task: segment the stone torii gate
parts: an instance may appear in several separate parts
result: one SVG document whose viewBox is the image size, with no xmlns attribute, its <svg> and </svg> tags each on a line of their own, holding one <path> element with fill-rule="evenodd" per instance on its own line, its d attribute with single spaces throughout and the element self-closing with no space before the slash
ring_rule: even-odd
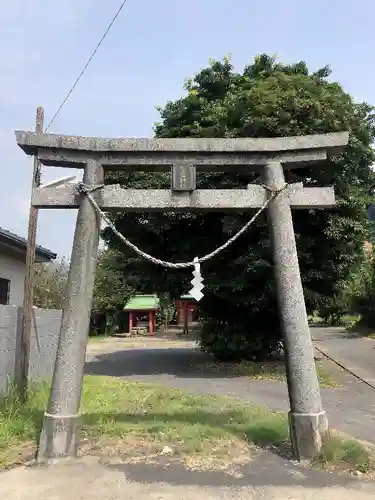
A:
<svg viewBox="0 0 375 500">
<path fill-rule="evenodd" d="M 69 136 L 16 131 L 17 142 L 26 154 L 36 156 L 43 165 L 83 169 L 83 182 L 87 189 L 98 188 L 90 193 L 102 211 L 243 211 L 261 207 L 273 192 L 285 187 L 284 169 L 319 166 L 330 156 L 340 155 L 348 140 L 348 132 L 323 135 L 278 138 L 198 139 L 110 139 Z M 56 187 L 41 187 L 36 189 L 33 196 L 33 205 L 40 208 L 78 208 L 68 282 L 50 397 L 44 420 L 37 457 L 39 461 L 62 456 L 76 456 L 79 433 L 79 413 L 84 365 L 100 230 L 100 218 L 91 200 L 72 183 Z M 300 275 L 291 209 L 327 208 L 335 205 L 334 188 L 303 188 L 302 184 L 291 184 L 270 201 L 267 210 L 277 287 L 280 319 L 284 340 L 290 408 L 289 418 L 293 450 L 297 459 L 310 458 L 321 449 L 322 435 L 329 427 L 322 405 Z M 104 172 L 108 170 L 172 171 L 172 185 L 170 190 L 134 190 L 111 185 L 104 186 Z M 240 171 L 257 170 L 261 175 L 264 185 L 249 185 L 247 189 L 196 189 L 195 181 L 196 171 Z"/>
</svg>

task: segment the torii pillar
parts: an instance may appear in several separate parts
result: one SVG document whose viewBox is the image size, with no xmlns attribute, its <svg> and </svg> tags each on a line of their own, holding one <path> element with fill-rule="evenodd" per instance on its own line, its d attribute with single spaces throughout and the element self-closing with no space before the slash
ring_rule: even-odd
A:
<svg viewBox="0 0 375 500">
<path fill-rule="evenodd" d="M 267 215 L 272 247 L 281 327 L 283 333 L 286 370 L 290 407 L 289 418 L 290 433 L 294 456 L 298 459 L 309 458 L 315 454 L 322 447 L 322 437 L 328 429 L 328 421 L 322 406 L 320 390 L 314 358 L 314 350 L 310 333 L 299 266 L 290 202 L 290 195 L 286 189 L 270 202 L 267 209 Z M 271 190 L 277 190 L 283 187 L 285 183 L 283 168 L 279 162 L 265 164 L 263 171 L 264 184 Z M 319 188 L 314 188 L 315 196 L 319 197 Z M 330 201 L 326 200 L 327 206 Z"/>
<path fill-rule="evenodd" d="M 54 135 L 19 131 L 16 135 L 18 144 L 28 155 L 36 155 L 43 165 L 84 169 L 84 181 L 88 188 L 98 188 L 93 195 L 102 211 L 158 211 L 163 212 L 240 211 L 251 210 L 263 206 L 271 190 L 279 190 L 285 182 L 283 169 L 320 165 L 330 156 L 340 155 L 348 140 L 348 132 L 321 135 L 280 138 L 192 139 L 110 139 Z M 281 325 L 284 341 L 290 408 L 289 418 L 293 451 L 297 459 L 312 458 L 321 450 L 322 436 L 328 425 L 322 405 L 299 268 L 291 209 L 329 208 L 335 205 L 334 189 L 329 187 L 305 188 L 297 183 L 286 188 L 269 203 L 267 211 L 272 243 Z M 89 313 L 92 297 L 98 236 L 100 227 L 95 209 L 74 184 L 56 187 L 39 187 L 33 195 L 33 205 L 40 208 L 79 208 L 67 288 L 68 294 L 63 307 L 63 318 L 49 404 L 45 417 L 37 457 L 39 461 L 60 456 L 76 456 L 78 442 L 79 414 L 85 350 L 87 342 Z M 147 171 L 164 171 L 172 168 L 172 185 L 170 190 L 134 190 L 111 185 L 102 187 L 103 168 L 115 170 L 127 169 Z M 241 172 L 254 169 L 261 172 L 265 186 L 251 185 L 246 189 L 195 189 L 196 170 Z"/>
</svg>

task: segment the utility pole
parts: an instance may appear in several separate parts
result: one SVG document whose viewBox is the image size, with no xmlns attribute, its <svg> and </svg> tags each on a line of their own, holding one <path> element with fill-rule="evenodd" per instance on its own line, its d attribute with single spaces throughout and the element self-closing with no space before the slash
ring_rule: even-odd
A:
<svg viewBox="0 0 375 500">
<path fill-rule="evenodd" d="M 37 156 L 34 156 L 33 163 L 33 173 L 31 195 L 28 228 L 28 236 L 26 256 L 26 269 L 24 285 L 24 292 L 22 322 L 21 357 L 20 364 L 19 390 L 22 401 L 27 401 L 30 347 L 31 331 L 32 325 L 34 278 L 36 239 L 38 210 L 32 203 L 35 188 L 40 187 L 41 175 L 41 166 Z M 43 107 L 37 107 L 35 132 L 39 134 L 43 133 L 44 119 L 44 111 Z"/>
</svg>

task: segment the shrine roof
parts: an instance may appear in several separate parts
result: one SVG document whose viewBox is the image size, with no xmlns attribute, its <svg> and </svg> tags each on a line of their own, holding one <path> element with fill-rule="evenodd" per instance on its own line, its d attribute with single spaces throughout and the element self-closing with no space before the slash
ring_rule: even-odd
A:
<svg viewBox="0 0 375 500">
<path fill-rule="evenodd" d="M 159 307 L 159 299 L 155 293 L 151 295 L 136 295 L 130 298 L 128 302 L 125 304 L 124 311 L 133 311 L 137 310 L 142 311 L 157 310 Z"/>
</svg>

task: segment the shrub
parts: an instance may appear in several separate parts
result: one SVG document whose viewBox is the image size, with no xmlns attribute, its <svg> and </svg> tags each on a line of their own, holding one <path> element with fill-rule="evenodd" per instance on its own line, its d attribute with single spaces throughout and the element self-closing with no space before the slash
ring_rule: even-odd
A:
<svg viewBox="0 0 375 500">
<path fill-rule="evenodd" d="M 249 321 L 247 313 L 241 317 L 237 316 L 233 322 L 227 319 L 220 320 L 213 318 L 203 318 L 202 323 L 200 345 L 202 350 L 212 353 L 219 361 L 236 361 L 247 360 L 260 361 L 268 358 L 280 352 L 282 345 L 280 331 L 273 326 L 278 323 L 274 319 L 270 320 L 273 314 L 271 313 L 263 325 L 259 317 L 256 325 L 260 325 L 263 327 L 256 327 L 254 322 Z M 271 329 L 267 330 L 267 322 L 272 325 Z"/>
</svg>

